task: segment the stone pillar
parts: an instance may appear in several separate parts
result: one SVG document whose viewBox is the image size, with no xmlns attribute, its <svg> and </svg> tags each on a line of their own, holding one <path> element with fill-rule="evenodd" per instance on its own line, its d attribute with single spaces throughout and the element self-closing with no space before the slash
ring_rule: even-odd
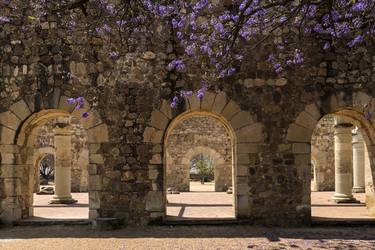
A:
<svg viewBox="0 0 375 250">
<path fill-rule="evenodd" d="M 365 175 L 364 171 L 365 163 L 365 146 L 362 135 L 359 133 L 358 129 L 355 129 L 353 135 L 353 143 L 352 141 L 353 147 L 353 186 L 352 191 L 355 193 L 364 193 L 365 191 Z"/>
<path fill-rule="evenodd" d="M 78 202 L 72 198 L 71 193 L 71 135 L 70 126 L 65 123 L 58 121 L 55 126 L 54 131 L 54 144 L 56 152 L 55 157 L 55 194 L 50 201 L 51 204 L 70 204 Z"/>
<path fill-rule="evenodd" d="M 352 160 L 353 155 L 352 144 L 352 133 L 353 125 L 347 122 L 341 117 L 336 116 L 335 119 L 334 142 L 335 158 L 335 193 L 331 200 L 337 203 L 351 203 L 356 201 L 352 195 Z"/>
</svg>

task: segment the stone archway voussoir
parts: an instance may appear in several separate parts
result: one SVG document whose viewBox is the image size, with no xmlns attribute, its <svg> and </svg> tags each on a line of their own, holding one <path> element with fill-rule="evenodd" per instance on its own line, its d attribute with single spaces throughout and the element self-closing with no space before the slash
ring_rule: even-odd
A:
<svg viewBox="0 0 375 250">
<path fill-rule="evenodd" d="M 21 122 L 20 118 L 16 116 L 13 112 L 9 111 L 8 111 L 0 114 L 0 124 L 5 126 L 14 130 L 17 130 Z"/>
<path fill-rule="evenodd" d="M 225 107 L 221 114 L 223 116 L 229 121 L 239 112 L 241 111 L 241 110 L 238 104 L 231 100 Z"/>
<path fill-rule="evenodd" d="M 162 112 L 158 110 L 154 110 L 151 115 L 151 118 L 150 125 L 153 127 L 163 131 L 166 130 L 167 127 L 170 121 Z"/>
<path fill-rule="evenodd" d="M 100 125 L 93 127 L 87 130 L 87 133 L 88 143 L 101 143 L 108 142 L 109 140 L 108 128 L 106 124 L 100 124 Z"/>
<path fill-rule="evenodd" d="M 202 110 L 206 110 L 211 111 L 212 109 L 212 107 L 214 103 L 216 95 L 216 93 L 208 92 L 207 92 L 202 100 L 201 104 L 201 108 Z"/>
<path fill-rule="evenodd" d="M 228 99 L 225 93 L 226 92 L 219 92 L 216 96 L 216 97 L 212 106 L 212 112 L 217 114 L 221 114 L 228 101 Z"/>
<path fill-rule="evenodd" d="M 240 111 L 232 117 L 232 118 L 229 122 L 234 130 L 240 129 L 241 128 L 247 125 L 254 123 L 252 116 L 247 112 L 243 111 Z"/>
<path fill-rule="evenodd" d="M 19 119 L 23 121 L 24 120 L 29 116 L 31 115 L 31 112 L 28 106 L 24 100 L 22 99 L 14 104 L 9 108 Z"/>
<path fill-rule="evenodd" d="M 313 131 L 312 129 L 305 128 L 293 123 L 289 126 L 287 134 L 287 140 L 290 142 L 303 142 L 310 143 Z"/>
<path fill-rule="evenodd" d="M 248 142 L 249 143 L 262 142 L 263 140 L 263 131 L 262 124 L 260 123 L 255 123 L 244 127 L 237 130 L 235 131 L 238 143 L 244 143 Z"/>
</svg>

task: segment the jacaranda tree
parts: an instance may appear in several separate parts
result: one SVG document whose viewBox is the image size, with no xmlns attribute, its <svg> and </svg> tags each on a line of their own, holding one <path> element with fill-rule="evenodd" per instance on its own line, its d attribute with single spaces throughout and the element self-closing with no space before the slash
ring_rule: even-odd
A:
<svg viewBox="0 0 375 250">
<path fill-rule="evenodd" d="M 44 0 L 34 0 L 22 1 L 0 0 L 0 25 L 22 25 L 21 29 L 26 31 L 37 27 L 44 16 L 55 15 L 59 17 L 60 24 L 73 33 L 78 29 L 85 29 L 89 35 L 98 36 L 110 42 L 117 39 L 126 50 L 114 49 L 107 54 L 114 61 L 122 56 L 121 51 L 137 50 L 137 41 L 142 37 L 151 40 L 155 35 L 156 26 L 161 24 L 168 27 L 178 42 L 177 45 L 184 51 L 166 65 L 168 71 L 182 72 L 190 66 L 198 67 L 204 71 L 201 75 L 202 87 L 196 92 L 197 98 L 202 98 L 208 87 L 221 79 L 236 74 L 243 60 L 248 60 L 249 51 L 258 49 L 260 45 L 272 38 L 273 52 L 264 58 L 273 68 L 276 73 L 280 74 L 292 67 L 297 67 L 308 60 L 302 41 L 306 39 L 315 39 L 323 50 L 334 52 L 338 47 L 345 47 L 349 50 L 355 49 L 357 45 L 373 38 L 375 33 L 375 1 L 371 0 L 224 0 L 201 0 L 197 1 L 167 0 L 152 1 L 148 0 L 64 0 L 60 1 Z M 192 95 L 192 91 L 179 90 L 171 103 L 172 108 L 177 105 L 181 96 Z M 71 99 L 70 102 L 81 104 L 81 100 Z"/>
</svg>

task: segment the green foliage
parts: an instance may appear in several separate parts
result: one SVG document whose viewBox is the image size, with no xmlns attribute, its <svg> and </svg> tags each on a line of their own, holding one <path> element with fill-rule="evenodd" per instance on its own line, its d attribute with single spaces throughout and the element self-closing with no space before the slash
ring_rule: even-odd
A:
<svg viewBox="0 0 375 250">
<path fill-rule="evenodd" d="M 206 177 L 209 177 L 214 175 L 214 164 L 213 166 L 212 161 L 200 160 L 199 159 L 196 163 L 196 166 L 198 173 L 199 174 Z"/>
</svg>

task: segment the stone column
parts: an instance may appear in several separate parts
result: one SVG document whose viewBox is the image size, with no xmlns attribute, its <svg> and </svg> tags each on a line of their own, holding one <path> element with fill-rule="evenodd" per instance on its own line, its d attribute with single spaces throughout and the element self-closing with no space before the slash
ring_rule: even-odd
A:
<svg viewBox="0 0 375 250">
<path fill-rule="evenodd" d="M 365 163 L 365 146 L 362 135 L 359 133 L 358 129 L 355 129 L 353 135 L 353 186 L 352 191 L 355 193 L 364 193 L 365 189 L 365 175 L 364 171 Z"/>
<path fill-rule="evenodd" d="M 55 194 L 51 200 L 50 199 L 50 204 L 70 204 L 78 202 L 72 198 L 71 193 L 71 135 L 70 126 L 62 121 L 58 121 L 55 125 L 54 132 L 54 144 L 56 152 L 55 157 Z"/>
<path fill-rule="evenodd" d="M 353 125 L 347 122 L 341 117 L 336 116 L 335 119 L 334 144 L 335 143 L 334 149 L 335 153 L 335 193 L 331 200 L 337 203 L 351 203 L 356 201 L 352 195 L 352 159 L 353 155 L 352 144 L 352 133 Z"/>
</svg>

